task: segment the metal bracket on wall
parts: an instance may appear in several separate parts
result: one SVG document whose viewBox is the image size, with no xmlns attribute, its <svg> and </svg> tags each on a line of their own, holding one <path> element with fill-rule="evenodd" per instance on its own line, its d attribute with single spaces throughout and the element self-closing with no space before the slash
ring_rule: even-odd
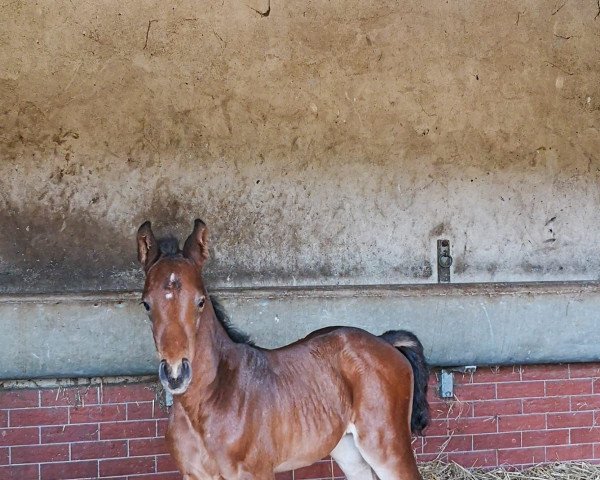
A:
<svg viewBox="0 0 600 480">
<path fill-rule="evenodd" d="M 441 239 L 437 241 L 438 283 L 450 283 L 450 267 L 452 264 L 452 258 L 450 254 L 450 241 L 446 239 Z"/>
<path fill-rule="evenodd" d="M 442 369 L 440 373 L 439 386 L 439 394 L 441 398 L 453 398 L 454 396 L 453 373 L 447 370 Z"/>
<path fill-rule="evenodd" d="M 441 398 L 454 398 L 454 382 L 453 373 L 456 372 L 466 374 L 464 373 L 473 374 L 476 370 L 476 366 L 464 366 L 462 367 L 455 367 L 446 369 L 442 369 L 440 373 L 439 386 L 439 394 Z"/>
<path fill-rule="evenodd" d="M 169 391 L 165 390 L 164 389 L 165 399 L 165 404 L 167 407 L 171 407 L 173 404 L 173 396 Z"/>
</svg>

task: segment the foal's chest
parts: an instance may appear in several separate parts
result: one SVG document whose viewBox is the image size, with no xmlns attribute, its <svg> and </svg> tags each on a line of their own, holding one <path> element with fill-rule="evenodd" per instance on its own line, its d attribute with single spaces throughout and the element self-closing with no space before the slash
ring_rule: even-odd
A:
<svg viewBox="0 0 600 480">
<path fill-rule="evenodd" d="M 182 406 L 177 402 L 175 402 L 171 414 L 167 431 L 165 438 L 169 449 L 181 473 L 185 475 L 190 475 L 192 478 L 218 480 L 222 478 L 217 464 L 207 450 L 206 445 L 203 439 L 193 427 L 192 423 Z"/>
</svg>

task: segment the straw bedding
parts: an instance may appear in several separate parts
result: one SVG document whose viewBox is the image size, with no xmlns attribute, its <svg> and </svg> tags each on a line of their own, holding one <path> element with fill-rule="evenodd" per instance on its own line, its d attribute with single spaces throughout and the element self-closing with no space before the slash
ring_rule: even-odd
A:
<svg viewBox="0 0 600 480">
<path fill-rule="evenodd" d="M 466 469 L 454 463 L 434 462 L 421 464 L 420 469 L 424 480 L 546 480 L 550 479 L 565 480 L 600 480 L 600 466 L 586 463 L 560 463 L 533 467 L 520 471 L 511 471 L 504 469 L 484 470 L 472 469 Z"/>
</svg>

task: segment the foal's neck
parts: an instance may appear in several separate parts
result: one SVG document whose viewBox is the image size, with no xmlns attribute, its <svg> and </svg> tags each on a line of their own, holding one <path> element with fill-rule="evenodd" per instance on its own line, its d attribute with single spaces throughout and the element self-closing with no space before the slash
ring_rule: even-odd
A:
<svg viewBox="0 0 600 480">
<path fill-rule="evenodd" d="M 208 295 L 206 295 L 206 304 L 201 315 L 196 333 L 194 358 L 192 364 L 192 379 L 187 391 L 180 397 L 183 407 L 190 411 L 198 408 L 204 399 L 210 396 L 212 390 L 217 384 L 217 377 L 219 365 L 226 355 L 228 361 L 235 361 L 238 354 L 234 343 L 217 317 L 215 311 Z"/>
</svg>

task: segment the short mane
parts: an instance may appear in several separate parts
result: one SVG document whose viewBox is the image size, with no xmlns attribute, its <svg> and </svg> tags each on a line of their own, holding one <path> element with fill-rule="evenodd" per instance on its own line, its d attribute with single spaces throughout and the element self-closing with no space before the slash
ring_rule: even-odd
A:
<svg viewBox="0 0 600 480">
<path fill-rule="evenodd" d="M 179 242 L 177 238 L 172 235 L 169 235 L 158 240 L 158 246 L 160 254 L 165 257 L 172 257 L 177 255 L 182 252 L 179 247 Z"/>
<path fill-rule="evenodd" d="M 231 322 L 223 306 L 218 298 L 213 295 L 209 295 L 214 310 L 217 318 L 230 338 L 233 342 L 253 346 L 255 346 L 249 335 L 235 327 Z"/>
</svg>

